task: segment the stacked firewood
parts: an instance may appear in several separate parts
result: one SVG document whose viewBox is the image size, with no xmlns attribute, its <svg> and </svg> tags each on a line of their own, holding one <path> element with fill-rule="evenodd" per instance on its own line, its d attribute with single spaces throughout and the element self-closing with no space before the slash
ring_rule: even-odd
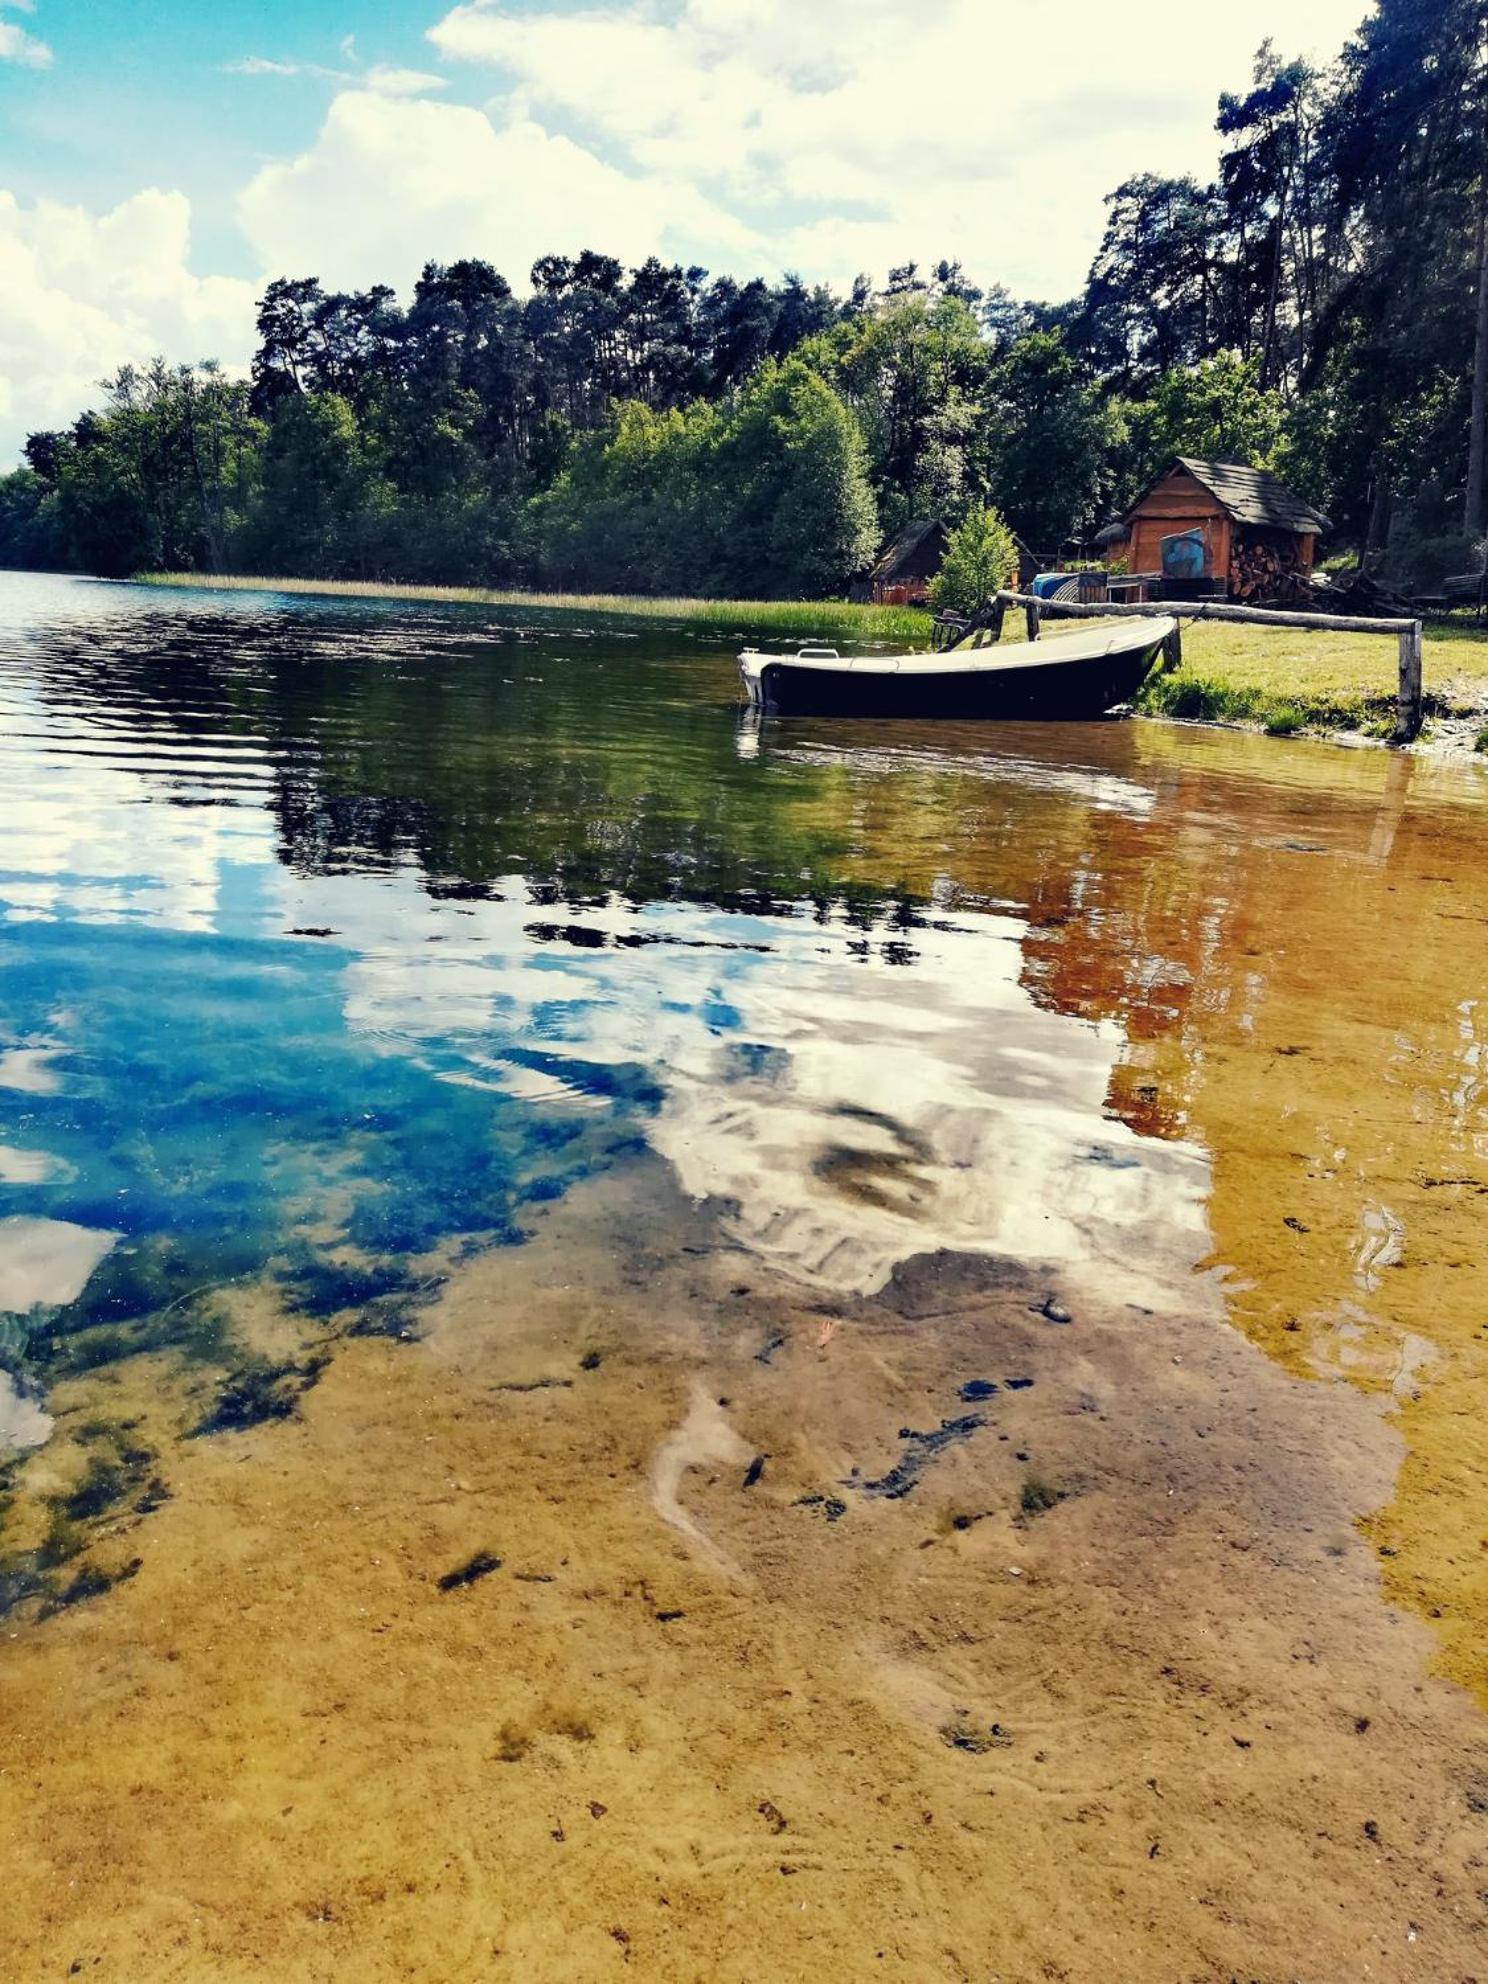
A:
<svg viewBox="0 0 1488 1984">
<path fill-rule="evenodd" d="M 1237 538 L 1231 551 L 1230 596 L 1236 602 L 1250 604 L 1294 604 L 1310 598 L 1311 581 L 1297 554 L 1296 539 L 1249 535 Z"/>
</svg>

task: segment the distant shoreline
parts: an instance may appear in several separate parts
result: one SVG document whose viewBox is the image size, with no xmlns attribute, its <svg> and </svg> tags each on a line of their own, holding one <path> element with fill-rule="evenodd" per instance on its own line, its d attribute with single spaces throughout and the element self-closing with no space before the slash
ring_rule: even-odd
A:
<svg viewBox="0 0 1488 1984">
<path fill-rule="evenodd" d="M 929 642 L 930 614 L 923 608 L 861 604 L 843 600 L 807 601 L 738 600 L 595 593 L 571 593 L 327 579 L 175 573 L 141 573 L 133 582 L 158 587 L 237 591 L 263 591 L 312 596 L 473 605 L 616 614 L 715 629 L 723 633 L 771 631 L 808 636 L 830 630 L 866 639 Z"/>
</svg>

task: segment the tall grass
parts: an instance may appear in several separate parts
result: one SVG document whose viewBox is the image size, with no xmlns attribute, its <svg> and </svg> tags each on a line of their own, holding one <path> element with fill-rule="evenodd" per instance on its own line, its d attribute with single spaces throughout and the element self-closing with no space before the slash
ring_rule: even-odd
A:
<svg viewBox="0 0 1488 1984">
<path fill-rule="evenodd" d="M 931 619 L 926 610 L 910 607 L 862 605 L 840 600 L 816 601 L 719 600 L 676 597 L 544 592 L 320 579 L 151 573 L 138 575 L 136 582 L 152 586 L 233 591 L 262 591 L 296 595 L 475 605 L 517 609 L 626 616 L 732 634 L 749 632 L 806 638 L 830 632 L 868 640 L 895 640 L 928 645 Z"/>
</svg>

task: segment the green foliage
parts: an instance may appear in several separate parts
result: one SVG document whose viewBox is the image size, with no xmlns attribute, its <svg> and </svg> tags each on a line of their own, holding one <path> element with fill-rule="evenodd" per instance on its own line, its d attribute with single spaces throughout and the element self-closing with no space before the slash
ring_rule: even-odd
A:
<svg viewBox="0 0 1488 1984">
<path fill-rule="evenodd" d="M 1096 521 L 1098 508 L 1109 490 L 1111 457 L 1123 434 L 1121 415 L 1082 374 L 1067 346 L 1055 332 L 1035 332 L 1015 342 L 996 362 L 989 374 L 978 443 L 984 478 L 1000 507 L 1027 544 L 1050 556 L 1077 530 Z"/>
<path fill-rule="evenodd" d="M 328 576 L 381 571 L 397 497 L 393 484 L 380 474 L 376 451 L 365 441 L 350 403 L 336 394 L 318 394 L 285 399 L 274 416 L 263 458 L 262 483 L 246 531 L 248 559 L 267 568 L 281 568 Z"/>
<path fill-rule="evenodd" d="M 1293 735 L 1305 727 L 1306 719 L 1304 713 L 1293 705 L 1280 705 L 1269 710 L 1263 720 L 1263 728 L 1268 735 L 1277 736 Z"/>
<path fill-rule="evenodd" d="M 675 591 L 792 597 L 814 596 L 840 589 L 870 558 L 877 541 L 876 514 L 865 471 L 863 444 L 850 415 L 831 387 L 797 358 L 780 365 L 768 360 L 741 391 L 723 408 L 700 402 L 662 415 L 632 401 L 619 409 L 611 434 L 581 442 L 567 470 L 535 508 L 540 568 L 555 583 L 610 587 L 636 593 Z"/>
<path fill-rule="evenodd" d="M 850 316 L 802 345 L 799 356 L 833 386 L 855 417 L 866 446 L 869 474 L 886 530 L 892 532 L 913 516 L 954 517 L 977 490 L 970 447 L 991 355 L 985 335 L 968 301 L 953 286 L 934 295 L 921 288 L 892 290 L 873 307 Z"/>
<path fill-rule="evenodd" d="M 1015 538 L 996 508 L 975 504 L 951 534 L 943 562 L 930 587 L 931 603 L 938 608 L 952 608 L 968 615 L 978 609 L 990 595 L 1007 585 L 1018 573 L 1018 550 Z"/>
<path fill-rule="evenodd" d="M 27 466 L 0 476 L 0 568 L 49 569 L 64 563 L 64 551 L 58 526 L 55 500 L 43 479 Z"/>
<path fill-rule="evenodd" d="M 124 575 L 149 563 L 220 570 L 229 559 L 256 476 L 262 426 L 249 413 L 245 386 L 225 379 L 214 364 L 171 368 L 159 359 L 144 369 L 125 366 L 107 384 L 104 410 L 84 415 L 66 435 L 32 436 L 27 452 L 45 491 L 34 513 L 46 564 L 70 564 L 106 575 Z M 10 548 L 0 534 L 0 562 L 10 562 Z"/>
<path fill-rule="evenodd" d="M 1277 469 L 1286 423 L 1286 409 L 1279 393 L 1260 384 L 1259 360 L 1224 351 L 1188 367 L 1171 369 L 1155 381 L 1149 398 L 1130 412 L 1131 474 L 1134 494 L 1177 456 L 1240 461 L 1257 468 Z"/>
<path fill-rule="evenodd" d="M 1105 230 L 1080 296 L 1050 307 L 973 285 L 955 263 L 893 269 L 881 293 L 716 278 L 653 258 L 630 270 L 600 252 L 539 258 L 524 297 L 487 262 L 428 263 L 406 307 L 385 284 L 342 294 L 307 276 L 271 281 L 261 301 L 251 383 L 230 382 L 210 366 L 124 368 L 100 404 L 64 432 L 31 437 L 27 470 L 0 479 L 0 562 L 221 572 L 250 565 L 304 575 L 469 584 L 555 582 L 641 591 L 826 593 L 869 556 L 870 538 L 927 515 L 953 526 L 978 504 L 993 503 L 1030 549 L 1049 558 L 1118 509 L 1174 454 L 1232 458 L 1273 469 L 1333 519 L 1335 535 L 1404 583 L 1434 586 L 1488 528 L 1488 478 L 1468 476 L 1472 434 L 1488 449 L 1488 396 L 1473 389 L 1488 88 L 1486 0 L 1377 0 L 1341 58 L 1323 72 L 1265 45 L 1245 82 L 1218 102 L 1219 169 L 1212 183 L 1136 170 L 1108 198 Z"/>
</svg>

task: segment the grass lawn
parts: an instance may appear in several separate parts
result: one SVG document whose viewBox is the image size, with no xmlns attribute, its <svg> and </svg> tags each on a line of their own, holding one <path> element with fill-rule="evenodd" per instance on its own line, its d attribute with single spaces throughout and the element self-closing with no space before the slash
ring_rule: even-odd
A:
<svg viewBox="0 0 1488 1984">
<path fill-rule="evenodd" d="M 1398 651 L 1396 637 L 1189 621 L 1183 626 L 1183 663 L 1176 672 L 1154 677 L 1143 692 L 1141 705 L 1152 714 L 1257 722 L 1272 730 L 1352 728 L 1383 732 L 1391 728 L 1397 685 Z M 1488 713 L 1488 633 L 1466 623 L 1427 625 L 1424 638 L 1424 678 L 1428 712 L 1444 715 L 1472 711 Z"/>
<path fill-rule="evenodd" d="M 1394 636 L 1345 634 L 1216 622 L 1184 622 L 1182 666 L 1175 672 L 1154 677 L 1141 694 L 1141 706 L 1148 714 L 1257 723 L 1271 730 L 1358 728 L 1384 735 L 1392 727 L 1397 681 L 1397 644 Z M 159 586 L 245 590 L 630 616 L 743 638 L 802 640 L 825 637 L 923 648 L 929 640 L 928 613 L 918 608 L 857 605 L 844 601 L 806 602 L 654 598 L 626 595 L 547 593 L 332 580 L 149 574 L 141 582 Z M 1488 715 L 1488 633 L 1465 620 L 1426 626 L 1424 672 L 1428 713 Z M 1017 610 L 1008 613 L 1003 640 L 1024 638 L 1024 618 Z M 1069 630 L 1097 623 L 1069 621 Z"/>
</svg>

